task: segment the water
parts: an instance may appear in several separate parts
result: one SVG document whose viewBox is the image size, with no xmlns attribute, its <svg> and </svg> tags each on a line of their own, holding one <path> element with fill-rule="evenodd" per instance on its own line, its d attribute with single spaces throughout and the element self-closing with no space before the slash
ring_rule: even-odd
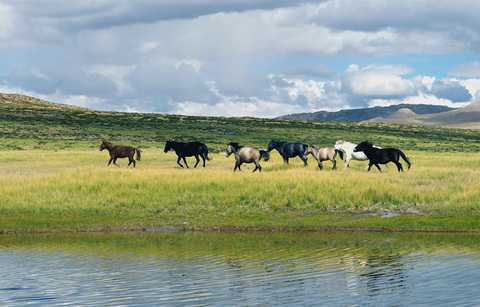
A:
<svg viewBox="0 0 480 307">
<path fill-rule="evenodd" d="M 256 306 L 330 305 L 335 306 L 410 306 L 414 305 L 459 306 L 480 305 L 480 244 L 480 238 L 465 236 L 432 236 L 376 234 L 179 234 L 118 234 L 110 235 L 0 237 L 0 306 L 53 306 L 57 305 L 108 306 L 145 305 L 188 306 Z"/>
</svg>

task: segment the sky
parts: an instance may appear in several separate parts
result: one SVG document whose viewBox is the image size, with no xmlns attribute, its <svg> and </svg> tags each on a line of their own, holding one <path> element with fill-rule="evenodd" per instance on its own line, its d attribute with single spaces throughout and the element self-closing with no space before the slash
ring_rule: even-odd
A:
<svg viewBox="0 0 480 307">
<path fill-rule="evenodd" d="M 153 112 L 192 115 L 272 117 L 291 113 L 335 110 L 399 104 L 430 104 L 461 107 L 480 98 L 480 1 L 422 0 L 413 1 L 401 0 L 319 0 L 92 0 L 74 1 L 54 0 L 0 0 L 0 92 L 21 93 L 49 100 L 101 110 L 136 112 Z"/>
</svg>

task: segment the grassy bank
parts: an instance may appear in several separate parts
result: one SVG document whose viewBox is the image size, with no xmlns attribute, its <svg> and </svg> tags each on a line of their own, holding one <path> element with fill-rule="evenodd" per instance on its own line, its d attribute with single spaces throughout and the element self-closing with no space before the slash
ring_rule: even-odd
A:
<svg viewBox="0 0 480 307">
<path fill-rule="evenodd" d="M 272 160 L 264 164 L 264 173 L 251 175 L 248 165 L 242 173 L 232 173 L 233 161 L 217 153 L 206 169 L 181 169 L 175 166 L 175 155 L 151 149 L 144 152 L 144 158 L 136 169 L 127 169 L 123 160 L 121 168 L 105 167 L 107 154 L 96 151 L 43 151 L 29 150 L 0 152 L 0 230 L 16 232 L 118 230 L 158 229 L 165 226 L 173 226 L 185 229 L 215 229 L 310 230 L 343 229 L 450 231 L 480 231 L 480 219 L 478 180 L 477 170 L 480 166 L 480 155 L 473 153 L 434 153 L 415 151 L 407 151 L 415 164 L 410 172 L 399 174 L 390 166 L 382 175 L 374 171 L 367 173 L 364 162 L 353 162 L 350 170 L 344 170 L 341 162 L 339 171 L 319 170 L 312 164 L 306 169 L 298 161 L 288 166 L 283 165 L 276 153 L 272 154 Z"/>
</svg>

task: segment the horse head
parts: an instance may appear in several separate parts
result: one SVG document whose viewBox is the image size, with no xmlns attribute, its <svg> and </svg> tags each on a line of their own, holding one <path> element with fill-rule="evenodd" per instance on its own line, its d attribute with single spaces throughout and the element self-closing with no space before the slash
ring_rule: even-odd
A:
<svg viewBox="0 0 480 307">
<path fill-rule="evenodd" d="M 363 152 L 369 150 L 369 149 L 373 148 L 373 144 L 367 141 L 363 141 L 355 147 L 353 151 L 356 152 Z"/>
<path fill-rule="evenodd" d="M 225 153 L 226 157 L 228 157 L 232 154 L 236 152 L 238 150 L 239 144 L 234 142 L 230 142 L 232 143 L 227 144 L 227 147 Z"/>
<path fill-rule="evenodd" d="M 335 149 L 338 150 L 344 150 L 347 144 L 352 144 L 343 140 L 337 140 L 334 146 Z"/>
<path fill-rule="evenodd" d="M 166 152 L 173 150 L 174 143 L 175 142 L 171 140 L 167 140 L 164 148 L 164 153 L 168 153 Z"/>
<path fill-rule="evenodd" d="M 278 146 L 283 142 L 276 140 L 271 140 L 268 145 L 267 151 L 269 152 L 273 150 L 274 149 L 278 148 Z"/>
<path fill-rule="evenodd" d="M 104 139 L 102 139 L 102 141 L 99 147 L 99 151 L 103 151 L 103 150 L 107 149 L 110 144 L 109 142 Z"/>
</svg>

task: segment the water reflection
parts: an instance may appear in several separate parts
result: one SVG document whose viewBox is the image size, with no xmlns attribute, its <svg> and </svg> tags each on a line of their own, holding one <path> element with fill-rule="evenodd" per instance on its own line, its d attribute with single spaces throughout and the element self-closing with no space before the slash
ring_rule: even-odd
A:
<svg viewBox="0 0 480 307">
<path fill-rule="evenodd" d="M 376 305 L 479 305 L 480 301 L 477 290 L 480 285 L 480 254 L 475 248 L 478 242 L 469 238 L 425 238 L 415 242 L 403 237 L 370 236 L 367 240 L 350 235 L 309 235 L 300 237 L 295 235 L 196 235 L 192 234 L 146 235 L 134 235 L 55 237 L 0 238 L 0 284 L 0 305 L 10 306 L 39 305 L 165 305 L 174 306 L 195 305 L 232 306 L 277 305 L 281 306 L 308 305 L 355 306 Z"/>
</svg>

